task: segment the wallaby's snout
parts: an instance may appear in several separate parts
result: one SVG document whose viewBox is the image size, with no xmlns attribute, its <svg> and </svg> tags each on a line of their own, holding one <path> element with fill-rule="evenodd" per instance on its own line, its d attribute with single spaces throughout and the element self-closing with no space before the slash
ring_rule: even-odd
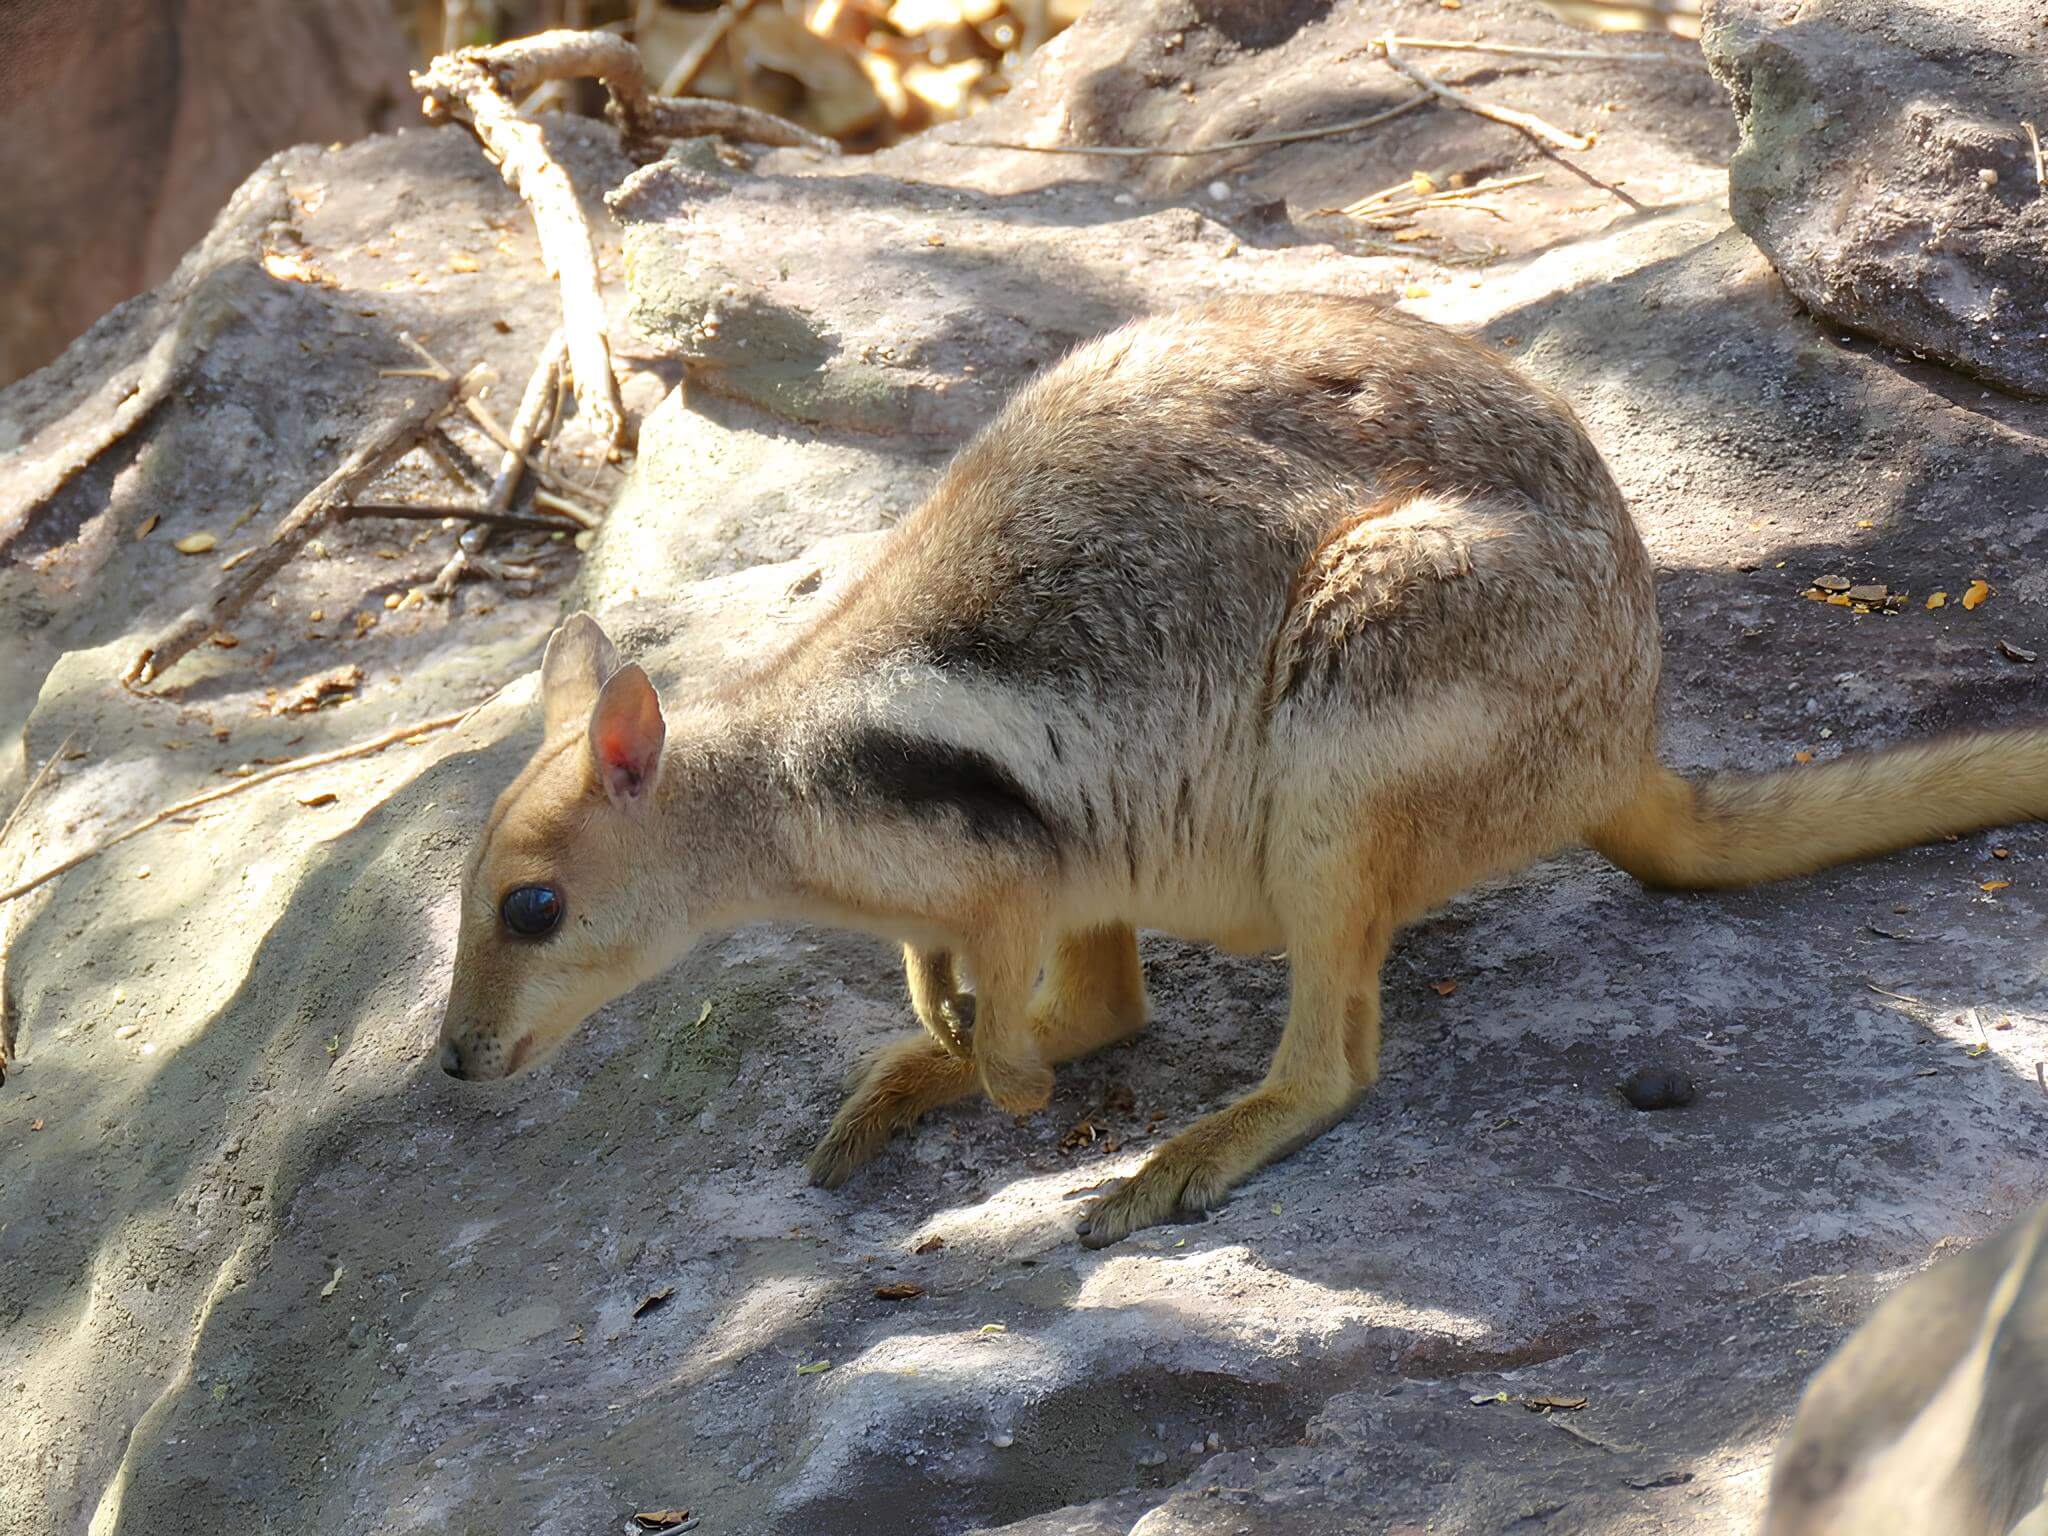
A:
<svg viewBox="0 0 2048 1536">
<path fill-rule="evenodd" d="M 439 1051 L 439 1062 L 443 1071 L 453 1077 L 464 1080 L 469 1075 L 463 1061 L 460 1050 L 453 1040 L 443 1038 Z"/>
</svg>

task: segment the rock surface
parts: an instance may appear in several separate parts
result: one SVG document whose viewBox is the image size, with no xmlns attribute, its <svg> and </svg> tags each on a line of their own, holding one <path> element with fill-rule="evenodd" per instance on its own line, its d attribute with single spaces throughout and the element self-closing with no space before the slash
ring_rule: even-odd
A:
<svg viewBox="0 0 2048 1536">
<path fill-rule="evenodd" d="M 370 529 L 293 572 L 246 642 L 168 679 L 169 705 L 112 688 L 113 660 L 210 578 L 153 541 L 219 515 L 205 476 L 230 409 L 270 422 L 233 464 L 274 516 L 363 430 L 347 391 L 384 388 L 397 322 L 517 383 L 553 312 L 522 222 L 465 137 L 451 130 L 277 161 L 334 288 L 300 293 L 249 271 L 267 221 L 239 204 L 177 290 L 115 314 L 60 366 L 0 398 L 29 455 L 50 456 L 166 325 L 210 314 L 186 387 L 15 533 L 0 578 L 17 731 L 30 765 L 87 728 L 0 856 L 31 868 L 249 758 L 319 749 L 504 688 L 457 733 L 257 790 L 123 846 L 14 910 L 5 980 L 26 1059 L 0 1092 L 0 1423 L 0 1531 L 588 1532 L 649 1508 L 691 1509 L 705 1533 L 1114 1536 L 1729 1532 L 1755 1520 L 1774 1443 L 1821 1356 L 1943 1240 L 1974 1242 L 2039 1198 L 2048 1110 L 2031 1065 L 2048 1054 L 2040 828 L 1960 840 L 1783 887 L 1701 899 L 1649 894 L 1583 853 L 1469 895 L 1407 935 L 1387 973 L 1387 1077 L 1350 1119 L 1250 1184 L 1215 1219 L 1087 1254 L 1071 1237 L 1083 1194 L 1258 1076 L 1281 1022 L 1282 967 L 1147 938 L 1156 1022 L 1143 1038 L 1064 1071 L 1051 1108 L 1022 1123 L 969 1104 L 936 1116 L 836 1194 L 809 1189 L 799 1166 L 856 1058 L 907 1020 L 894 955 L 867 938 L 764 926 L 724 937 L 594 1019 L 541 1076 L 452 1085 L 430 1063 L 465 847 L 539 730 L 528 674 L 570 575 L 557 554 L 528 598 L 480 588 L 461 611 L 399 609 L 359 639 L 305 639 L 307 607 L 343 612 L 434 567 L 445 532 L 382 562 Z M 775 153 L 744 175 L 687 151 L 620 194 L 646 338 L 635 475 L 569 589 L 673 690 L 772 646 L 826 602 L 1002 391 L 1059 343 L 1073 293 L 1108 320 L 1208 285 L 1377 291 L 1490 338 L 1578 404 L 1631 497 L 1662 572 L 1670 757 L 1684 765 L 1759 765 L 2044 709 L 2037 675 L 1996 650 L 2048 642 L 2048 412 L 1817 327 L 1710 198 L 1726 133 L 1703 73 L 1461 63 L 1446 78 L 1562 120 L 1627 91 L 1587 170 L 1662 194 L 1646 212 L 1554 173 L 1511 209 L 1519 255 L 1476 267 L 1458 245 L 1487 215 L 1433 216 L 1438 241 L 1378 242 L 1311 214 L 1428 166 L 1548 166 L 1507 129 L 1429 111 L 1385 135 L 1235 155 L 1202 178 L 915 143 L 849 166 Z M 1087 123 L 1080 83 L 1120 67 L 1105 136 L 1178 133 L 1218 79 L 1327 79 L 1375 33 L 1448 30 L 1434 5 L 1258 8 L 1100 5 L 977 130 L 1004 139 Z M 332 664 L 337 649 L 366 668 L 356 703 L 282 721 L 259 714 L 265 690 Z M 1630 1110 L 1613 1084 L 1645 1061 L 1688 1071 L 1697 1101 L 1655 1116 Z M 1912 593 L 1906 612 L 1862 616 L 1799 595 L 1827 572 Z M 1467 0 L 1462 24 L 1531 43 L 1584 44 L 1506 0 Z M 562 129 L 592 197 L 626 175 L 593 131 Z M 795 338 L 805 371 L 750 379 L 752 337 Z M 504 239 L 488 287 L 445 274 L 447 253 Z M 1922 606 L 1977 575 L 1996 589 L 1984 606 Z M 165 527 L 137 542 L 139 475 Z M 405 200 L 403 262 L 388 247 L 392 189 Z M 653 406 L 651 384 L 684 369 L 691 389 Z"/>
<path fill-rule="evenodd" d="M 1901 5 L 1892 0 L 1820 0 L 1792 7 L 1775 0 L 1710 0 L 1703 37 L 1707 55 L 1729 90 L 1744 137 L 1730 164 L 1730 207 L 1736 223 L 1764 249 L 1792 292 L 1817 315 L 2023 394 L 2048 397 L 2048 187 L 2041 178 L 2041 147 L 2025 131 L 2048 132 L 2048 23 L 2037 0 L 1981 0 L 1972 4 Z"/>
</svg>

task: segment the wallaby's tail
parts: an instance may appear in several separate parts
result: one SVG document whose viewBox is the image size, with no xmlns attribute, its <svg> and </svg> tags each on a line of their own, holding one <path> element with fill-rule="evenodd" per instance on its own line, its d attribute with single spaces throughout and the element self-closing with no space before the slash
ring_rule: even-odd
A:
<svg viewBox="0 0 2048 1536">
<path fill-rule="evenodd" d="M 1599 852 L 1647 884 L 1681 888 L 1733 887 L 1786 878 L 1958 833 L 2048 817 L 2048 726 L 1952 737 L 1763 774 L 1725 776 L 1694 784 L 1653 763 L 1634 802 L 1587 836 Z"/>
</svg>

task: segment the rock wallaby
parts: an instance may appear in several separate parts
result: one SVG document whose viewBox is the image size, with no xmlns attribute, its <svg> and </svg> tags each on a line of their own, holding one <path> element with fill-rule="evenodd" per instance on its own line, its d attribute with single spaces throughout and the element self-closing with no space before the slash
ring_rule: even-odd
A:
<svg viewBox="0 0 2048 1536">
<path fill-rule="evenodd" d="M 496 1079 L 537 1063 L 595 1008 L 673 964 L 704 931 L 772 915 L 876 931 L 904 942 L 911 1004 L 923 1026 L 879 1051 L 811 1156 L 811 1177 L 833 1187 L 926 1111 L 979 1090 L 1013 1114 L 1047 1103 L 1053 1065 L 1134 1035 L 1148 1020 L 1135 931 L 1147 926 L 1249 952 L 1284 948 L 1291 968 L 1290 1014 L 1266 1077 L 1242 1098 L 1177 1134 L 1084 1217 L 1089 1245 L 1218 1204 L 1238 1181 L 1339 1119 L 1379 1070 L 1381 966 L 1397 929 L 1469 885 L 1582 841 L 1657 886 L 1712 887 L 1771 880 L 1964 830 L 2048 815 L 2048 729 L 2010 729 L 1758 776 L 1688 783 L 1655 758 L 1659 643 L 1650 565 L 1617 486 L 1570 409 L 1482 345 L 1363 301 L 1305 297 L 1225 300 L 1134 323 L 1081 348 L 1019 393 L 957 456 L 926 503 L 887 534 L 867 570 L 778 655 L 664 701 L 585 614 L 567 620 L 545 651 L 543 745 L 498 801 L 468 868 L 440 1061 L 456 1077 Z"/>
</svg>

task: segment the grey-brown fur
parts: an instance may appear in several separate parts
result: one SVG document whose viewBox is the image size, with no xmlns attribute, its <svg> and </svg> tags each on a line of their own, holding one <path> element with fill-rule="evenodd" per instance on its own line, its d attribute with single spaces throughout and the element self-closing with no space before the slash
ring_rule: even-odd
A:
<svg viewBox="0 0 2048 1536">
<path fill-rule="evenodd" d="M 1294 975 L 1289 1021 L 1264 1084 L 1172 1140 L 1088 1217 L 1090 1242 L 1217 1202 L 1241 1176 L 1319 1131 L 1377 1076 L 1380 964 L 1397 928 L 1471 882 L 1585 838 L 1645 878 L 1704 885 L 1792 872 L 1947 830 L 2048 811 L 2048 737 L 2017 731 L 1698 794 L 1654 761 L 1658 636 L 1647 559 L 1619 492 L 1569 409 L 1483 347 L 1368 303 L 1298 298 L 1223 301 L 1131 325 L 1080 350 L 1023 392 L 958 456 L 927 503 L 889 535 L 860 580 L 778 657 L 668 709 L 581 615 L 556 635 L 544 674 L 551 742 L 504 798 L 472 872 L 445 1037 L 451 1072 L 494 1076 L 544 1055 L 595 1003 L 662 969 L 704 928 L 773 913 L 864 926 L 903 939 L 912 1005 L 926 1028 L 881 1052 L 811 1158 L 814 1177 L 835 1184 L 924 1111 L 979 1087 L 1012 1112 L 1044 1104 L 1054 1063 L 1134 1033 L 1146 1019 L 1133 930 L 1144 925 L 1240 948 L 1286 947 Z M 510 885 L 544 878 L 562 889 L 571 918 L 545 946 L 506 937 L 492 916 Z"/>
</svg>

